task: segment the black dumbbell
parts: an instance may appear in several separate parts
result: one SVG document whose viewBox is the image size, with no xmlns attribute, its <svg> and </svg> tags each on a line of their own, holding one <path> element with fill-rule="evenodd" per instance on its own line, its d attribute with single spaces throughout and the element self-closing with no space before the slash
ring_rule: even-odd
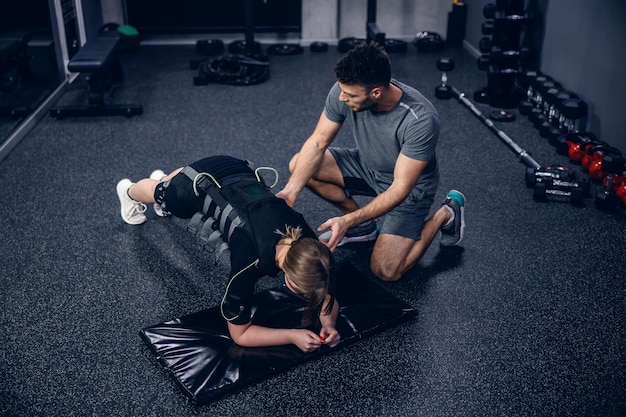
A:
<svg viewBox="0 0 626 417">
<path fill-rule="evenodd" d="M 451 87 L 447 85 L 447 72 L 452 71 L 455 67 L 455 60 L 452 58 L 440 58 L 437 62 L 437 68 L 442 72 L 441 83 L 435 90 L 435 96 L 440 99 L 448 99 L 451 97 L 452 93 Z"/>
<path fill-rule="evenodd" d="M 531 109 L 529 115 L 529 119 L 540 132 L 546 132 L 552 127 L 552 123 L 549 118 L 550 108 L 550 103 L 548 102 L 549 92 L 555 95 L 560 87 L 560 84 L 552 80 L 548 80 L 536 86 L 536 96 L 537 103 L 541 103 L 535 109 Z M 559 122 L 555 121 L 553 125 L 557 126 Z"/>
<path fill-rule="evenodd" d="M 483 15 L 485 19 L 493 19 L 496 9 L 496 5 L 492 3 L 488 3 L 483 6 Z"/>
<path fill-rule="evenodd" d="M 493 34 L 494 30 L 494 25 L 493 21 L 486 21 L 482 23 L 481 28 L 481 33 L 486 36 L 489 36 Z"/>
<path fill-rule="evenodd" d="M 521 88 L 525 95 L 525 99 L 521 100 L 518 107 L 520 114 L 524 115 L 528 115 L 533 107 L 535 107 L 534 97 L 534 93 L 532 85 L 536 77 L 543 75 L 538 71 L 532 70 L 528 70 L 520 73 L 518 78 L 518 82 Z"/>
<path fill-rule="evenodd" d="M 481 53 L 489 53 L 492 47 L 492 41 L 490 37 L 485 36 L 480 39 L 479 44 L 479 49 Z"/>
<path fill-rule="evenodd" d="M 483 54 L 477 58 L 477 68 L 482 71 L 483 71 L 487 70 L 491 62 L 491 60 L 489 54 Z"/>
<path fill-rule="evenodd" d="M 521 61 L 527 61 L 530 55 L 530 49 L 523 47 L 518 50 L 504 50 L 497 46 L 493 46 L 490 50 L 490 58 L 494 64 L 502 64 L 506 65 L 509 63 L 517 64 Z"/>
<path fill-rule="evenodd" d="M 536 168 L 528 167 L 525 175 L 525 179 L 527 187 L 531 188 L 538 182 L 544 182 L 548 178 L 553 179 L 557 179 L 565 181 L 571 181 L 575 180 L 575 174 L 567 167 L 556 165 L 551 165 L 546 167 Z"/>
<path fill-rule="evenodd" d="M 527 168 L 525 179 L 527 187 L 533 188 L 533 200 L 540 201 L 546 200 L 549 196 L 553 199 L 568 201 L 573 204 L 580 204 L 585 196 L 590 191 L 590 185 L 588 179 L 584 178 L 580 181 L 576 176 L 576 174 L 567 167 L 555 165 L 538 168 Z"/>
<path fill-rule="evenodd" d="M 559 120 L 558 125 L 561 130 L 567 132 L 571 132 L 578 131 L 583 120 L 587 116 L 588 106 L 584 101 L 578 98 L 570 98 L 559 102 L 558 102 L 556 106 L 559 113 Z"/>
<path fill-rule="evenodd" d="M 550 124 L 542 124 L 539 128 L 541 135 L 551 140 L 555 139 L 563 133 L 568 133 L 559 128 L 559 121 L 560 113 L 558 109 L 559 104 L 563 101 L 572 98 L 578 98 L 575 93 L 559 88 L 549 88 L 545 94 L 544 103 L 547 107 L 547 120 Z"/>
<path fill-rule="evenodd" d="M 603 157 L 601 165 L 602 172 L 606 173 L 606 178 L 603 182 L 603 190 L 595 196 L 595 204 L 597 208 L 607 211 L 611 211 L 616 209 L 620 199 L 613 188 L 613 181 L 626 171 L 626 162 L 621 155 L 607 155 Z"/>
<path fill-rule="evenodd" d="M 543 75 L 535 78 L 532 83 L 532 87 L 534 96 L 535 105 L 543 111 L 544 111 L 544 103 L 543 96 L 548 89 L 555 87 L 560 87 L 560 84 L 553 80 L 551 76 Z"/>
<path fill-rule="evenodd" d="M 502 11 L 495 10 L 493 17 L 493 21 L 506 21 L 511 23 L 514 22 L 524 24 L 529 23 L 533 18 L 532 13 L 528 12 L 521 14 L 513 13 L 515 14 L 508 14 Z"/>
</svg>

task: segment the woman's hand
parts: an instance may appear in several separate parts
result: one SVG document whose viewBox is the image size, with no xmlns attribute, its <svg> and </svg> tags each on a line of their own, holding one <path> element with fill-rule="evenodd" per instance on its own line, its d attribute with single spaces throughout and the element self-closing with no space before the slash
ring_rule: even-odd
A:
<svg viewBox="0 0 626 417">
<path fill-rule="evenodd" d="M 295 345 L 304 352 L 311 352 L 318 349 L 322 346 L 322 341 L 320 336 L 309 330 L 305 329 L 293 329 L 292 342 Z"/>
<path fill-rule="evenodd" d="M 332 348 L 334 348 L 341 341 L 341 337 L 338 331 L 333 327 L 327 326 L 329 327 L 322 327 L 319 338 L 324 340 L 324 344 Z"/>
</svg>

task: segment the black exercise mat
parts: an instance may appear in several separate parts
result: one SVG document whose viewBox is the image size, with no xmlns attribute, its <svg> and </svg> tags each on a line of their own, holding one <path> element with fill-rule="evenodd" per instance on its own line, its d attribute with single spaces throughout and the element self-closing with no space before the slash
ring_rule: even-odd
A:
<svg viewBox="0 0 626 417">
<path fill-rule="evenodd" d="M 336 328 L 343 338 L 335 349 L 324 347 L 316 352 L 304 353 L 293 345 L 257 348 L 247 348 L 236 345 L 229 336 L 227 326 L 217 306 L 164 323 L 144 328 L 140 332 L 141 337 L 158 359 L 159 364 L 168 372 L 192 403 L 199 405 L 209 402 L 261 379 L 306 361 L 334 351 L 417 315 L 416 310 L 361 274 L 351 263 L 342 263 L 338 271 L 337 298 L 341 306 Z M 292 294 L 282 286 L 260 292 L 255 295 L 255 307 L 253 323 L 270 327 L 299 327 L 304 306 L 302 299 Z"/>
</svg>

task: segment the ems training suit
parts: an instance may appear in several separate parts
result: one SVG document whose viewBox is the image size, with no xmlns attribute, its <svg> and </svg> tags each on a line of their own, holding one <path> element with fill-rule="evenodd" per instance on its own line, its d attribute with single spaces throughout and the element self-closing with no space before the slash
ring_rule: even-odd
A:
<svg viewBox="0 0 626 417">
<path fill-rule="evenodd" d="M 302 237 L 318 238 L 306 223 L 302 215 L 294 211 L 282 199 L 272 196 L 257 206 L 249 205 L 252 209 L 248 210 L 240 204 L 229 201 L 248 223 L 248 227 L 236 227 L 228 239 L 228 231 L 222 229 L 219 222 L 215 222 L 230 246 L 231 270 L 222 304 L 222 313 L 225 319 L 234 324 L 240 325 L 250 322 L 252 299 L 258 278 L 265 276 L 276 276 L 279 270 L 275 262 L 275 247 L 280 237 L 274 230 L 285 231 L 285 226 L 299 227 L 303 230 Z M 198 197 L 194 192 L 193 181 L 181 171 L 168 182 L 159 184 L 155 192 L 155 199 L 165 211 L 179 218 L 190 218 L 202 210 L 206 194 L 200 190 Z M 243 178 L 247 181 L 253 178 L 257 182 L 254 172 L 246 161 L 227 156 L 211 156 L 188 165 L 199 173 L 208 173 L 219 183 L 228 183 L 229 178 Z"/>
</svg>

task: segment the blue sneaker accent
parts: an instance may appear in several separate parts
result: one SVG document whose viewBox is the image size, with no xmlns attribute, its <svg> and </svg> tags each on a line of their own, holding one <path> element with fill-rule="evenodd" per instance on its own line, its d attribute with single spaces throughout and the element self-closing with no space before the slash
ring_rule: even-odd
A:
<svg viewBox="0 0 626 417">
<path fill-rule="evenodd" d="M 455 201 L 460 207 L 464 207 L 465 205 L 465 196 L 460 192 L 456 190 L 452 190 L 448 192 L 447 197 Z"/>
</svg>

